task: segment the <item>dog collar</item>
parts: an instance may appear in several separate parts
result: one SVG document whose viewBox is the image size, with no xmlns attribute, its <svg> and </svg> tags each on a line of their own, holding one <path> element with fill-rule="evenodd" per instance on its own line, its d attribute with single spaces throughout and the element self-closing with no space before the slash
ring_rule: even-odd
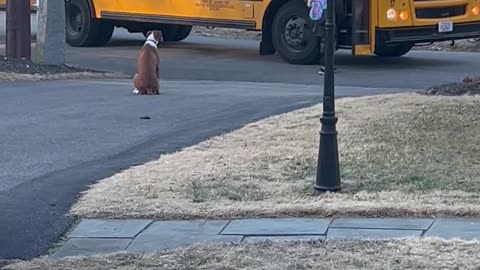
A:
<svg viewBox="0 0 480 270">
<path fill-rule="evenodd" d="M 158 42 L 156 40 L 148 38 L 146 42 L 144 43 L 153 47 L 157 47 Z"/>
<path fill-rule="evenodd" d="M 153 33 L 151 34 L 147 37 L 147 41 L 144 43 L 147 44 L 153 47 L 157 47 L 158 43 L 155 39 L 153 35 Z"/>
</svg>

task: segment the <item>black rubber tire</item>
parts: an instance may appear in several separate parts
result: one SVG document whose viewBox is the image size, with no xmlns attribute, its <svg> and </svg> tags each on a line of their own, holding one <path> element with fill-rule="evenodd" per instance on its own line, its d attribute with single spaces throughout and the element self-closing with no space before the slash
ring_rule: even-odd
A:
<svg viewBox="0 0 480 270">
<path fill-rule="evenodd" d="M 405 44 L 400 44 L 385 46 L 379 45 L 375 50 L 375 55 L 382 57 L 398 57 L 402 56 L 406 54 L 412 49 L 414 44 L 408 43 L 403 43 Z"/>
<path fill-rule="evenodd" d="M 192 29 L 192 26 L 182 25 L 167 24 L 163 24 L 153 28 L 159 29 L 158 30 L 162 31 L 164 41 L 170 42 L 183 40 L 188 37 Z M 150 29 L 148 30 L 144 30 L 143 33 L 144 36 L 147 37 L 147 32 L 151 30 Z"/>
<path fill-rule="evenodd" d="M 145 30 L 144 29 L 143 34 L 146 38 L 147 36 L 148 31 L 155 30 L 159 30 L 163 33 L 162 34 L 164 41 L 175 41 L 175 38 L 177 30 L 177 25 L 169 24 L 162 24 Z"/>
<path fill-rule="evenodd" d="M 181 41 L 185 39 L 190 35 L 192 28 L 192 26 L 190 25 L 179 25 L 176 31 L 176 34 L 173 41 Z"/>
<path fill-rule="evenodd" d="M 88 4 L 86 0 L 71 0 L 65 2 L 66 14 L 66 41 L 70 46 L 77 47 L 102 46 L 109 42 L 113 34 L 114 28 L 113 24 L 93 18 Z M 73 24 L 75 11 L 81 17 L 80 30 Z"/>
<path fill-rule="evenodd" d="M 304 49 L 296 50 L 290 47 L 284 37 L 284 35 L 286 24 L 290 18 L 295 17 L 301 18 L 307 22 L 308 28 L 303 30 L 308 31 L 312 31 L 313 25 L 309 17 L 308 8 L 303 1 L 291 0 L 282 6 L 277 12 L 274 18 L 272 26 L 272 40 L 275 49 L 279 54 L 287 63 L 291 64 L 306 65 L 318 62 L 318 58 L 320 53 L 319 46 L 319 40 L 314 34 L 310 34 L 311 39 L 307 40 L 307 44 Z"/>
<path fill-rule="evenodd" d="M 162 31 L 164 41 L 168 42 L 171 41 L 175 41 L 176 32 L 177 32 L 178 25 L 170 24 L 162 24 L 159 29 Z"/>
<path fill-rule="evenodd" d="M 115 26 L 109 22 L 99 21 L 97 25 L 98 29 L 97 36 L 97 38 L 95 42 L 93 42 L 92 46 L 103 46 L 107 44 L 111 39 L 113 35 Z"/>
</svg>

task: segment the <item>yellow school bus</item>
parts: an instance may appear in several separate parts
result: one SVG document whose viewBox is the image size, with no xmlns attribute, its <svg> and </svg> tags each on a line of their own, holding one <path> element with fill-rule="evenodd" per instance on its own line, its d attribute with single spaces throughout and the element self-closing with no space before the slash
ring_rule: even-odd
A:
<svg viewBox="0 0 480 270">
<path fill-rule="evenodd" d="M 144 32 L 154 29 L 162 30 L 165 41 L 181 41 L 189 35 L 193 25 L 242 29 L 254 31 L 262 31 L 262 39 L 259 50 L 262 56 L 277 52 L 287 62 L 293 64 L 309 64 L 317 61 L 319 54 L 319 42 L 312 32 L 313 23 L 309 19 L 306 0 L 66 0 L 66 42 L 72 46 L 103 46 L 110 40 L 115 27 L 124 27 L 130 32 Z M 355 55 L 401 56 L 410 51 L 415 44 L 422 43 L 463 39 L 480 37 L 480 0 L 336 0 L 336 28 L 337 49 L 349 49 Z"/>
</svg>

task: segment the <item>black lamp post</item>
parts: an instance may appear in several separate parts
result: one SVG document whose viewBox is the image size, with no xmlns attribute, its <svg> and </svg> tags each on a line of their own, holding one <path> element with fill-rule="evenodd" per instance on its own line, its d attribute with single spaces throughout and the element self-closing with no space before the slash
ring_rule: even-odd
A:
<svg viewBox="0 0 480 270">
<path fill-rule="evenodd" d="M 339 163 L 337 136 L 336 124 L 338 119 L 335 115 L 335 104 L 334 93 L 335 89 L 334 70 L 334 58 L 335 50 L 334 46 L 335 32 L 335 0 L 327 0 L 327 7 L 325 21 L 325 32 L 326 36 L 325 47 L 325 65 L 324 84 L 323 107 L 323 113 L 320 119 L 322 126 L 320 132 L 320 143 L 317 167 L 317 172 L 315 190 L 317 194 L 328 191 L 333 192 L 341 190 Z"/>
</svg>

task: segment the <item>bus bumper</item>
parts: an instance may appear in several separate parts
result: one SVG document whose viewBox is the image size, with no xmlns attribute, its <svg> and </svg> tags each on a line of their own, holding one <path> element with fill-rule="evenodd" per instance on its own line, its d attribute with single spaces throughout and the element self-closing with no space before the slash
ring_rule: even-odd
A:
<svg viewBox="0 0 480 270">
<path fill-rule="evenodd" d="M 382 44 L 411 43 L 419 43 L 443 41 L 456 40 L 461 39 L 476 38 L 480 37 L 480 22 L 473 23 L 453 24 L 453 31 L 445 33 L 439 33 L 437 26 L 429 26 L 405 28 L 376 29 L 376 42 Z"/>
</svg>

